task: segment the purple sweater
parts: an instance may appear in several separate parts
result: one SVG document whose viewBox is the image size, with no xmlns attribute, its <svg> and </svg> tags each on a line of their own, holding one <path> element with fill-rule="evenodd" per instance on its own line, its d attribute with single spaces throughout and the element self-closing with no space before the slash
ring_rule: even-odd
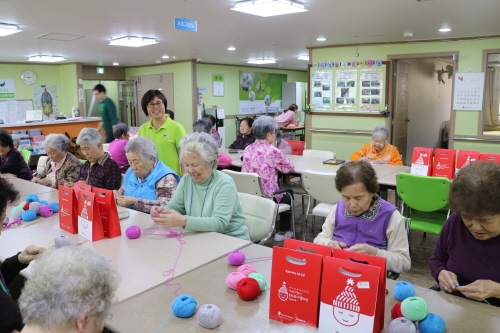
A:
<svg viewBox="0 0 500 333">
<path fill-rule="evenodd" d="M 25 161 L 20 153 L 17 149 L 12 148 L 5 157 L 1 157 L 0 162 L 0 173 L 10 173 L 15 175 L 19 178 L 30 181 L 33 177 L 32 171 Z"/>
<path fill-rule="evenodd" d="M 479 279 L 485 279 L 500 283 L 500 237 L 496 237 L 488 240 L 477 240 L 470 232 L 463 222 L 461 217 L 458 213 L 453 213 L 446 222 L 439 237 L 435 248 L 430 260 L 430 267 L 432 275 L 437 280 L 440 271 L 444 269 L 452 272 L 456 274 L 460 285 L 467 285 Z M 492 298 L 489 303 L 500 307 L 500 300 Z"/>
</svg>

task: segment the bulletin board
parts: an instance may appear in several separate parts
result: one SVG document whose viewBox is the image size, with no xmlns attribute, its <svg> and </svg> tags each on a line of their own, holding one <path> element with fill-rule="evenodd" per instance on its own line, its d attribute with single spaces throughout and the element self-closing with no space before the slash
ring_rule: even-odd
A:
<svg viewBox="0 0 500 333">
<path fill-rule="evenodd" d="M 369 65 L 359 65 L 368 63 L 363 61 L 343 62 L 315 63 L 310 70 L 310 97 L 309 102 L 311 111 L 323 111 L 355 113 L 378 113 L 386 108 L 387 102 L 387 98 L 386 91 L 388 84 L 386 69 L 386 62 L 372 60 Z"/>
<path fill-rule="evenodd" d="M 26 111 L 33 110 L 33 100 L 29 99 L 24 99 L 22 100 L 0 100 L 0 120 L 4 123 L 2 124 L 14 123 L 18 121 L 26 121 Z"/>
</svg>

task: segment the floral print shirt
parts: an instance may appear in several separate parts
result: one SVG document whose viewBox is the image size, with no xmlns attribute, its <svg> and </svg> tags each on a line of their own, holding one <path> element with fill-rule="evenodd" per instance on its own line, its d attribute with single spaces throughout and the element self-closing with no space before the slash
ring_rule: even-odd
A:
<svg viewBox="0 0 500 333">
<path fill-rule="evenodd" d="M 295 167 L 288 158 L 280 150 L 273 146 L 266 140 L 256 140 L 253 144 L 249 145 L 244 151 L 242 167 L 242 172 L 255 173 L 260 175 L 264 192 L 268 196 L 272 196 L 273 193 L 279 190 L 278 179 L 278 171 L 287 174 L 295 171 Z M 283 195 L 281 194 L 275 197 L 279 203 Z"/>
</svg>

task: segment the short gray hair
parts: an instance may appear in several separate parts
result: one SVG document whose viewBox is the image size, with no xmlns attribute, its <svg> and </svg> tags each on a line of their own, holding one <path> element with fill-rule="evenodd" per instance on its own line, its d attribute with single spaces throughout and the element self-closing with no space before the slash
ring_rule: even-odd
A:
<svg viewBox="0 0 500 333">
<path fill-rule="evenodd" d="M 192 126 L 192 129 L 194 133 L 205 133 L 210 134 L 212 126 L 207 120 L 203 119 L 199 119 L 194 122 Z"/>
<path fill-rule="evenodd" d="M 386 127 L 382 126 L 377 126 L 373 131 L 372 138 L 377 137 L 387 141 L 389 136 L 389 133 Z"/>
<path fill-rule="evenodd" d="M 88 144 L 94 147 L 98 147 L 99 143 L 103 144 L 102 138 L 98 130 L 94 128 L 83 128 L 80 132 L 77 138 L 76 143 L 79 145 L 84 144 Z"/>
<path fill-rule="evenodd" d="M 253 123 L 252 130 L 256 139 L 263 140 L 267 139 L 267 134 L 269 133 L 274 134 L 278 130 L 278 126 L 276 120 L 273 118 L 269 116 L 260 116 L 260 117 L 256 119 Z"/>
<path fill-rule="evenodd" d="M 143 161 L 148 161 L 153 157 L 155 164 L 158 159 L 158 153 L 155 144 L 151 139 L 144 137 L 136 137 L 128 142 L 125 146 L 125 153 L 134 153 L 139 155 Z"/>
<path fill-rule="evenodd" d="M 13 142 L 13 146 L 17 148 L 18 147 L 20 143 L 20 139 L 19 135 L 15 134 L 11 134 L 11 135 Z"/>
<path fill-rule="evenodd" d="M 69 140 L 65 135 L 61 134 L 49 134 L 45 139 L 45 140 L 44 144 L 45 148 L 50 148 L 56 150 L 61 153 L 65 153 L 69 150 L 70 142 Z"/>
<path fill-rule="evenodd" d="M 24 322 L 29 325 L 38 326 L 47 330 L 53 330 L 76 321 L 81 314 L 95 316 L 101 324 L 106 318 L 115 299 L 115 292 L 120 281 L 119 275 L 116 269 L 107 258 L 96 253 L 89 249 L 73 246 L 67 246 L 59 249 L 49 250 L 41 255 L 33 266 L 31 274 L 26 283 L 19 300 L 19 305 Z"/>
<path fill-rule="evenodd" d="M 188 152 L 193 152 L 198 154 L 201 158 L 203 162 L 209 165 L 213 162 L 212 168 L 217 169 L 218 157 L 218 145 L 210 135 L 206 133 L 192 133 L 182 138 L 180 142 L 180 158 L 182 162 L 184 155 Z"/>
<path fill-rule="evenodd" d="M 119 123 L 113 126 L 113 135 L 115 139 L 119 139 L 123 136 L 121 135 L 126 135 L 128 134 L 130 130 L 128 126 L 126 124 L 122 123 Z"/>
</svg>

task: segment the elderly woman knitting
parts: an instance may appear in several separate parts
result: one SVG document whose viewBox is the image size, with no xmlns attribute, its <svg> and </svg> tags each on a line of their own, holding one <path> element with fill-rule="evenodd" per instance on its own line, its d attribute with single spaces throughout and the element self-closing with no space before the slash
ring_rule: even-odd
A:
<svg viewBox="0 0 500 333">
<path fill-rule="evenodd" d="M 33 176 L 31 170 L 23 158 L 20 153 L 14 146 L 13 140 L 11 135 L 4 130 L 0 130 L 0 173 L 9 173 L 13 174 L 17 177 L 28 181 L 32 180 Z"/>
<path fill-rule="evenodd" d="M 245 223 L 245 219 L 234 182 L 230 176 L 216 170 L 218 149 L 217 144 L 209 134 L 203 133 L 192 133 L 181 140 L 180 156 L 183 168 L 187 172 L 182 178 L 172 199 L 165 207 L 152 207 L 151 212 L 152 219 L 165 228 L 182 227 L 190 230 L 204 232 L 213 231 L 248 240 L 250 239 L 248 229 Z"/>
<path fill-rule="evenodd" d="M 63 185 L 76 182 L 80 176 L 81 164 L 79 160 L 75 156 L 68 152 L 70 143 L 67 137 L 61 134 L 49 134 L 45 140 L 45 148 L 49 158 L 42 172 L 36 174 L 32 181 L 39 184 L 55 188 L 59 185 Z"/>
<path fill-rule="evenodd" d="M 19 299 L 19 304 L 22 316 L 26 325 L 21 332 L 25 333 L 71 332 L 102 333 L 105 320 L 115 299 L 115 292 L 120 281 L 117 271 L 108 259 L 90 250 L 80 247 L 69 246 L 45 252 L 36 262 Z"/>
<path fill-rule="evenodd" d="M 344 163 L 337 171 L 335 182 L 337 191 L 341 192 L 341 198 L 328 215 L 323 225 L 321 233 L 314 239 L 314 243 L 328 245 L 335 249 L 341 249 L 384 257 L 387 259 L 387 270 L 396 273 L 400 273 L 409 270 L 411 265 L 408 241 L 403 218 L 396 207 L 382 199 L 377 194 L 379 186 L 375 171 L 371 165 L 363 161 Z"/>
<path fill-rule="evenodd" d="M 386 164 L 403 165 L 401 157 L 397 148 L 387 142 L 389 134 L 388 129 L 382 126 L 377 126 L 374 130 L 372 136 L 372 141 L 366 144 L 359 150 L 353 153 L 350 158 L 353 161 L 361 160 L 370 162 L 374 164 Z"/>
<path fill-rule="evenodd" d="M 166 205 L 171 200 L 180 179 L 178 175 L 171 169 L 158 159 L 158 153 L 154 143 L 151 139 L 144 137 L 137 137 L 127 143 L 125 147 L 126 157 L 130 166 L 125 175 L 123 185 L 118 191 L 114 191 L 117 204 L 124 207 L 132 208 L 136 210 L 149 213 L 152 206 Z"/>
<path fill-rule="evenodd" d="M 77 138 L 77 144 L 80 145 L 81 150 L 87 160 L 81 169 L 78 181 L 88 184 L 94 187 L 111 190 L 116 190 L 120 188 L 121 182 L 121 173 L 117 164 L 111 157 L 109 153 L 103 151 L 103 144 L 101 136 L 97 129 L 91 128 L 83 128 L 80 132 Z M 67 186 L 71 186 L 74 184 L 67 184 Z"/>
<path fill-rule="evenodd" d="M 253 130 L 256 141 L 246 148 L 243 155 L 242 172 L 255 173 L 260 175 L 264 192 L 268 197 L 272 196 L 276 202 L 280 202 L 291 205 L 291 198 L 287 195 L 279 194 L 273 197 L 274 192 L 279 191 L 278 178 L 278 172 L 286 173 L 290 173 L 294 171 L 295 167 L 284 153 L 277 148 L 273 146 L 277 136 L 278 126 L 274 118 L 267 116 L 260 116 L 253 124 Z M 274 237 L 275 241 L 282 241 L 286 238 L 293 237 L 293 232 L 289 231 L 291 222 L 291 216 L 290 212 L 280 213 L 280 219 L 278 231 Z"/>
</svg>

